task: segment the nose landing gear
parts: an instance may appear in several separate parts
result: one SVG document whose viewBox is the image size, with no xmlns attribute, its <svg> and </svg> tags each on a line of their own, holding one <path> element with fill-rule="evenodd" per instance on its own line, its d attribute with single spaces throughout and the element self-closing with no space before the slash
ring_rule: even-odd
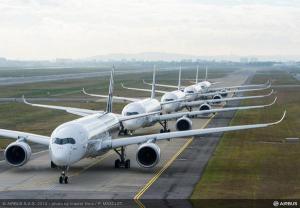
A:
<svg viewBox="0 0 300 208">
<path fill-rule="evenodd" d="M 68 172 L 68 167 L 65 168 L 64 167 L 62 173 L 61 171 L 61 176 L 59 178 L 59 183 L 61 184 L 66 183 L 64 184 L 68 184 L 69 180 L 68 182 L 67 170 Z"/>
<path fill-rule="evenodd" d="M 118 168 L 123 167 L 127 169 L 131 168 L 130 167 L 130 161 L 129 159 L 125 160 L 125 149 L 123 146 L 119 149 L 114 149 L 114 150 L 120 157 L 120 159 L 115 160 L 115 168 Z"/>
<path fill-rule="evenodd" d="M 160 133 L 170 132 L 170 129 L 168 129 L 168 122 L 167 121 L 158 122 L 160 123 L 160 125 L 164 128 L 160 130 Z"/>
</svg>

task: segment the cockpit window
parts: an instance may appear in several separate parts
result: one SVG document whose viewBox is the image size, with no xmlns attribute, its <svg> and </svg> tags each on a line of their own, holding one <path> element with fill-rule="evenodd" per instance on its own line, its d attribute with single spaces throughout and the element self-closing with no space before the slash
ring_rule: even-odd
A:
<svg viewBox="0 0 300 208">
<path fill-rule="evenodd" d="M 187 93 L 194 93 L 194 91 L 187 91 Z"/>
<path fill-rule="evenodd" d="M 173 99 L 165 99 L 166 102 L 175 100 Z"/>
<path fill-rule="evenodd" d="M 55 138 L 54 143 L 57 144 L 61 145 L 68 144 L 75 144 L 75 140 L 72 138 L 61 138 L 63 139 L 59 138 Z"/>
<path fill-rule="evenodd" d="M 139 113 L 137 112 L 128 112 L 127 111 L 126 116 L 137 115 Z"/>
</svg>

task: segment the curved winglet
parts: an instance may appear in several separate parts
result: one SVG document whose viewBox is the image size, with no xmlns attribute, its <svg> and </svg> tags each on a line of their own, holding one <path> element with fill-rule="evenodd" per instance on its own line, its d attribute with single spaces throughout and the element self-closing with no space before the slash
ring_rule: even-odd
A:
<svg viewBox="0 0 300 208">
<path fill-rule="evenodd" d="M 22 95 L 22 97 L 23 103 L 28 105 L 32 105 L 32 103 L 30 103 L 26 100 L 24 95 Z"/>
<path fill-rule="evenodd" d="M 270 125 L 274 125 L 278 124 L 282 122 L 286 115 L 286 110 L 285 110 L 280 120 L 276 121 L 277 122 L 270 123 Z"/>
</svg>

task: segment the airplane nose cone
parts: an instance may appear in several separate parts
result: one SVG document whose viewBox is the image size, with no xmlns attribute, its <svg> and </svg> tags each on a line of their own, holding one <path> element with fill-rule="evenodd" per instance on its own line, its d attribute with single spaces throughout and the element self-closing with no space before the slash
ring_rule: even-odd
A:
<svg viewBox="0 0 300 208">
<path fill-rule="evenodd" d="M 163 108 L 163 111 L 167 112 L 165 113 L 170 113 L 175 111 L 175 109 L 172 104 L 165 104 L 167 105 L 163 105 L 162 110 Z"/>
<path fill-rule="evenodd" d="M 55 146 L 51 148 L 51 159 L 56 165 L 61 166 L 67 166 L 69 165 L 70 155 L 70 149 L 66 147 L 62 147 L 61 145 L 59 146 Z"/>
<path fill-rule="evenodd" d="M 123 125 L 125 129 L 130 130 L 137 130 L 135 129 L 139 128 L 139 124 L 138 119 L 133 119 L 131 120 L 130 120 L 123 122 Z"/>
</svg>

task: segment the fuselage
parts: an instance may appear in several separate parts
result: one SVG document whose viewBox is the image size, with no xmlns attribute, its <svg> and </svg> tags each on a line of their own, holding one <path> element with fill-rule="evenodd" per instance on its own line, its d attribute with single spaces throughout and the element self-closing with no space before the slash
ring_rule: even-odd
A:
<svg viewBox="0 0 300 208">
<path fill-rule="evenodd" d="M 164 94 L 161 98 L 161 102 L 165 102 L 178 100 L 185 99 L 185 93 L 183 91 L 179 90 L 174 90 L 176 91 L 169 92 Z M 175 103 L 171 103 L 162 105 L 162 108 L 165 113 L 170 113 L 178 111 L 182 109 L 181 104 L 181 102 L 173 102 Z"/>
<path fill-rule="evenodd" d="M 156 112 L 161 110 L 161 105 L 159 101 L 155 99 L 149 98 L 148 99 L 144 99 L 139 101 L 130 103 L 125 106 L 122 111 L 122 115 L 125 116 L 129 116 L 147 113 Z M 146 116 L 148 117 L 143 117 L 129 120 L 125 121 L 122 123 L 125 129 L 133 131 L 140 128 L 150 126 L 154 124 L 151 120 L 151 116 Z"/>
<path fill-rule="evenodd" d="M 59 126 L 52 132 L 51 136 L 51 140 L 49 146 L 49 152 L 51 160 L 58 166 L 69 166 L 85 157 L 92 156 L 96 156 L 100 155 L 104 153 L 106 148 L 101 146 L 102 141 L 109 140 L 116 137 L 118 133 L 120 126 L 119 120 L 115 114 L 109 113 L 104 114 L 96 114 L 77 119 L 63 124 Z"/>
</svg>

